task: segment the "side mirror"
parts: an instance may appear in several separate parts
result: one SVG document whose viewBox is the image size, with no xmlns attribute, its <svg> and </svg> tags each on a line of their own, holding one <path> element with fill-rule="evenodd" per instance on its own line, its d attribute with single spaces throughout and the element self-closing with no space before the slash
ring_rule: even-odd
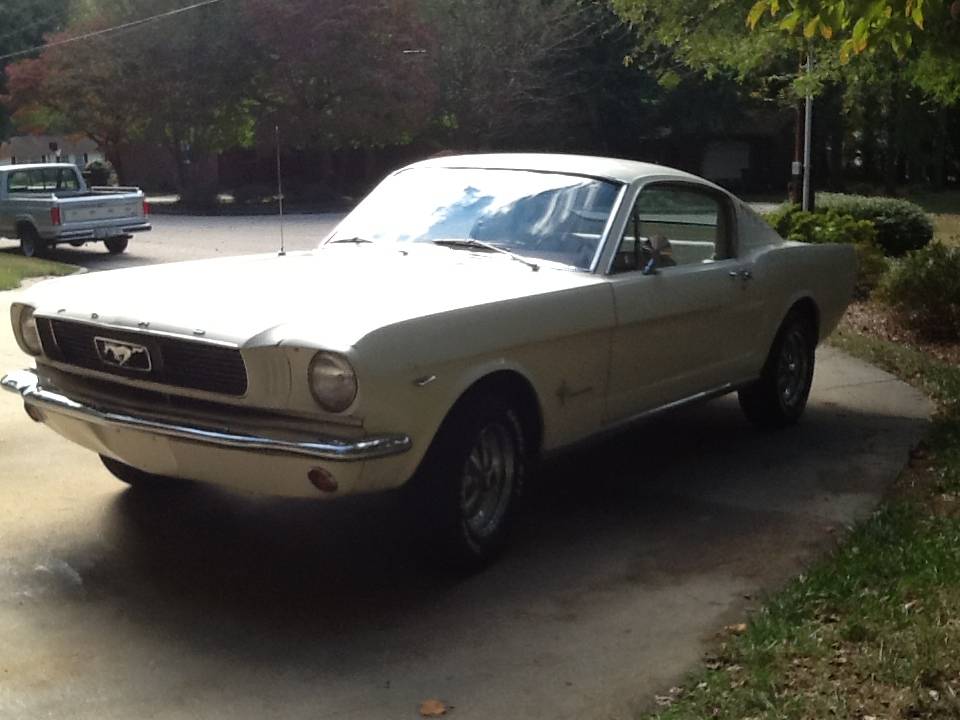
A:
<svg viewBox="0 0 960 720">
<path fill-rule="evenodd" d="M 638 240 L 638 248 L 642 247 L 648 259 L 641 265 L 638 254 L 638 261 L 637 266 L 641 268 L 642 275 L 654 275 L 658 273 L 658 268 L 660 264 L 659 259 L 659 253 L 654 244 L 649 238 L 644 238 L 641 243 Z"/>
</svg>

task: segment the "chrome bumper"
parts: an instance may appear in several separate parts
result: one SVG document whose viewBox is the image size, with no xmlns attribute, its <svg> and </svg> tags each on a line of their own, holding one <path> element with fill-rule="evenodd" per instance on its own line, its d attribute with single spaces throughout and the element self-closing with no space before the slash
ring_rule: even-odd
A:
<svg viewBox="0 0 960 720">
<path fill-rule="evenodd" d="M 100 226 L 100 231 L 105 227 L 110 232 L 97 234 L 98 228 L 72 230 L 68 228 L 58 230 L 47 239 L 53 242 L 65 242 L 79 240 L 100 240 L 110 237 L 152 230 L 151 222 L 139 222 L 137 223 L 106 226 Z"/>
<path fill-rule="evenodd" d="M 213 429 L 181 425 L 103 409 L 75 401 L 63 395 L 42 388 L 36 373 L 29 370 L 11 372 L 0 380 L 0 387 L 21 395 L 26 406 L 74 417 L 97 425 L 130 429 L 198 443 L 250 451 L 273 452 L 336 461 L 359 461 L 385 457 L 402 453 L 412 447 L 409 436 L 399 434 L 370 436 L 357 440 L 347 440 L 326 435 L 307 442 L 286 441 L 262 436 L 232 433 Z"/>
</svg>

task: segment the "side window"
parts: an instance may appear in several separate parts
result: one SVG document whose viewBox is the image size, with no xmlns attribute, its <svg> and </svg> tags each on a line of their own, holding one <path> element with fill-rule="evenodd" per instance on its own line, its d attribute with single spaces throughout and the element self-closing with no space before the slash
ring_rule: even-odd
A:
<svg viewBox="0 0 960 720">
<path fill-rule="evenodd" d="M 70 168 L 60 168 L 59 177 L 56 188 L 57 190 L 75 191 L 79 190 L 79 184 L 76 172 Z"/>
<path fill-rule="evenodd" d="M 9 173 L 7 177 L 7 189 L 8 193 L 20 193 L 29 191 L 29 175 L 27 171 L 22 170 Z"/>
<path fill-rule="evenodd" d="M 45 168 L 41 171 L 42 177 L 42 190 L 47 191 L 53 191 L 58 190 L 61 176 L 61 168 L 53 168 Z"/>
<path fill-rule="evenodd" d="M 728 211 L 723 200 L 708 191 L 680 185 L 653 185 L 643 190 L 638 197 L 615 260 L 613 270 L 619 272 L 641 269 L 656 254 L 659 268 L 712 262 L 730 257 Z"/>
<path fill-rule="evenodd" d="M 44 171 L 41 169 L 32 169 L 27 171 L 28 175 L 28 192 L 43 192 L 45 185 Z"/>
</svg>

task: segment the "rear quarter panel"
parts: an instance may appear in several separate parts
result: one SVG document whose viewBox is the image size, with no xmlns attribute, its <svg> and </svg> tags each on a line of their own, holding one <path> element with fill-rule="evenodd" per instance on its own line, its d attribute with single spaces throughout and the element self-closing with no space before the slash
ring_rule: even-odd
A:
<svg viewBox="0 0 960 720">
<path fill-rule="evenodd" d="M 805 298 L 812 299 L 818 309 L 819 340 L 823 340 L 834 330 L 852 297 L 856 271 L 856 255 L 853 246 L 836 244 L 812 245 L 790 242 L 754 250 L 754 275 L 764 296 L 760 338 L 761 345 L 757 360 L 757 373 L 760 370 L 779 327 L 792 306 Z"/>
</svg>

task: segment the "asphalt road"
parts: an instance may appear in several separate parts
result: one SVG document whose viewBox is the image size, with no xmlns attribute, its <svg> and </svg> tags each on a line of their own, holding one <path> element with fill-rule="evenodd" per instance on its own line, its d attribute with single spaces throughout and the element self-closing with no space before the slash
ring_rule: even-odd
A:
<svg viewBox="0 0 960 720">
<path fill-rule="evenodd" d="M 847 525 L 869 514 L 926 427 L 930 404 L 917 392 L 876 369 L 824 347 L 808 412 L 800 426 L 777 434 L 757 432 L 745 423 L 732 397 L 672 414 L 543 469 L 542 488 L 520 519 L 510 554 L 485 573 L 461 579 L 439 576 L 423 565 L 405 538 L 391 497 L 359 498 L 329 505 L 232 496 L 207 488 L 156 494 L 130 491 L 103 471 L 97 458 L 28 420 L 14 395 L 0 398 L 0 718 L 121 719 L 416 718 L 419 701 L 436 697 L 454 705 L 454 718 L 628 718 L 676 681 L 698 660 L 722 625 L 743 619 L 751 606 L 831 544 Z M 156 259 L 151 240 L 178 235 L 187 241 L 183 255 L 258 249 L 267 228 L 256 222 L 196 223 L 180 218 L 130 255 Z M 6 327 L 0 329 L 0 369 L 27 366 Z M 0 294 L 0 318 L 13 294 Z M 302 237 L 314 235 L 305 218 Z M 167 239 L 163 253 L 178 246 Z"/>
<path fill-rule="evenodd" d="M 148 264 L 191 260 L 212 257 L 279 251 L 280 243 L 280 225 L 276 216 L 228 217 L 202 217 L 171 215 L 152 215 L 151 220 L 154 230 L 133 236 L 126 253 L 114 257 L 107 253 L 102 243 L 89 243 L 80 248 L 74 248 L 68 245 L 56 245 L 50 258 L 63 262 L 82 266 L 92 271 Z M 335 214 L 316 214 L 312 215 L 287 215 L 284 222 L 284 243 L 287 250 L 304 250 L 316 247 L 342 216 Z M 18 246 L 15 240 L 0 239 L 0 251 L 14 252 Z"/>
</svg>

